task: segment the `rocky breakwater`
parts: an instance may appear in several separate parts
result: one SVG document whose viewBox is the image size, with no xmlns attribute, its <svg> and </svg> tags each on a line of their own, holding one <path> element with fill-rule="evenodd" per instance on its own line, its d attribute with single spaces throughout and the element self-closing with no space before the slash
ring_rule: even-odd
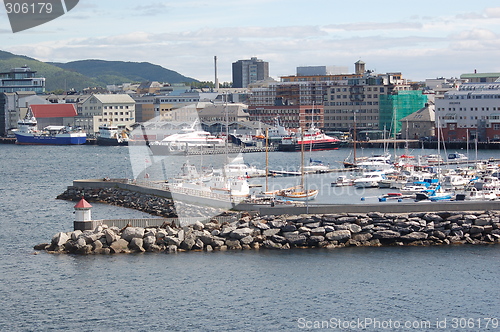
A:
<svg viewBox="0 0 500 332">
<path fill-rule="evenodd" d="M 454 212 L 395 214 L 370 213 L 366 214 L 339 214 L 284 216 L 262 216 L 245 214 L 238 220 L 232 223 L 219 223 L 213 220 L 205 224 L 198 222 L 192 225 L 180 228 L 172 225 L 150 228 L 127 227 L 121 230 L 115 227 L 100 226 L 92 231 L 78 231 L 56 234 L 50 243 L 36 245 L 35 250 L 45 250 L 51 252 L 85 254 L 101 254 L 143 252 L 162 252 L 173 253 L 178 251 L 201 250 L 234 250 L 266 248 L 271 249 L 288 249 L 296 247 L 335 248 L 351 246 L 400 246 L 407 245 L 416 246 L 466 244 L 489 244 L 500 243 L 500 213 L 491 211 L 482 213 L 472 212 Z"/>
<path fill-rule="evenodd" d="M 126 190 L 118 188 L 97 188 L 93 189 L 76 187 L 70 186 L 61 194 L 56 198 L 59 199 L 77 201 L 83 198 L 89 202 L 101 203 L 119 206 L 134 209 L 145 212 L 152 215 L 165 217 L 166 218 L 176 217 L 175 209 L 173 201 L 170 199 Z"/>
</svg>

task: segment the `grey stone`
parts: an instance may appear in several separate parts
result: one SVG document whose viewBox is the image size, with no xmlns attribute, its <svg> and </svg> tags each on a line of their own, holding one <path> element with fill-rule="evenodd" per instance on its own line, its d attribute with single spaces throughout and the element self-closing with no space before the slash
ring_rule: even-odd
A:
<svg viewBox="0 0 500 332">
<path fill-rule="evenodd" d="M 214 238 L 213 237 L 211 234 L 202 234 L 197 237 L 206 245 L 212 244 Z"/>
<path fill-rule="evenodd" d="M 222 228 L 220 235 L 220 236 L 224 237 L 228 237 L 236 228 L 235 226 L 225 225 Z"/>
<path fill-rule="evenodd" d="M 287 239 L 285 237 L 278 235 L 273 235 L 271 238 L 272 241 L 276 243 L 279 243 L 283 244 L 287 242 Z"/>
<path fill-rule="evenodd" d="M 356 217 L 340 217 L 334 222 L 337 224 L 352 223 L 356 223 L 357 219 Z"/>
<path fill-rule="evenodd" d="M 314 222 L 312 223 L 304 224 L 304 227 L 311 229 L 317 228 L 321 226 L 321 222 Z"/>
<path fill-rule="evenodd" d="M 390 230 L 381 230 L 373 233 L 374 240 L 375 239 L 396 239 L 400 237 L 402 235 L 398 232 L 397 232 Z"/>
<path fill-rule="evenodd" d="M 266 230 L 270 229 L 270 226 L 264 223 L 258 222 L 259 223 L 255 223 L 255 227 L 256 227 L 262 230 Z"/>
<path fill-rule="evenodd" d="M 139 252 L 145 252 L 145 250 L 143 246 L 143 239 L 141 238 L 135 237 L 133 238 L 132 238 L 129 244 L 129 248 L 132 250 Z"/>
<path fill-rule="evenodd" d="M 289 235 L 290 236 L 298 235 L 299 233 L 299 231 L 295 231 L 291 232 L 282 232 L 282 237 L 283 235 L 286 239 Z"/>
<path fill-rule="evenodd" d="M 326 239 L 325 238 L 324 236 L 313 235 L 309 237 L 309 242 L 314 244 L 322 242 Z"/>
<path fill-rule="evenodd" d="M 267 223 L 271 228 L 280 228 L 280 229 L 285 226 L 285 223 L 283 221 L 276 219 L 277 220 L 272 220 Z"/>
<path fill-rule="evenodd" d="M 444 240 L 446 237 L 445 233 L 444 233 L 440 231 L 434 231 L 432 232 L 433 236 L 434 236 L 441 240 Z"/>
<path fill-rule="evenodd" d="M 352 237 L 353 240 L 361 242 L 365 242 L 371 240 L 373 238 L 372 234 L 368 233 L 356 233 L 358 234 L 354 234 Z"/>
<path fill-rule="evenodd" d="M 326 234 L 326 239 L 330 241 L 342 241 L 347 240 L 351 238 L 351 232 L 347 230 L 337 230 L 339 231 L 334 231 Z"/>
<path fill-rule="evenodd" d="M 167 236 L 163 238 L 164 242 L 167 246 L 170 245 L 174 245 L 178 247 L 180 246 L 183 241 L 182 242 L 179 238 L 172 236 Z"/>
<path fill-rule="evenodd" d="M 362 227 L 356 224 L 348 224 L 347 226 L 351 233 L 358 233 L 362 231 Z"/>
<path fill-rule="evenodd" d="M 195 243 L 193 247 L 191 248 L 194 250 L 200 250 L 204 248 L 204 244 L 202 240 L 199 238 L 198 237 L 195 241 Z"/>
<path fill-rule="evenodd" d="M 178 247 L 174 245 L 169 245 L 168 247 L 167 245 L 165 252 L 168 253 L 176 253 L 178 249 Z"/>
<path fill-rule="evenodd" d="M 236 239 L 240 239 L 253 234 L 253 230 L 251 228 L 245 227 L 246 228 L 241 228 L 234 230 L 230 233 L 230 237 Z"/>
<path fill-rule="evenodd" d="M 251 236 L 247 236 L 245 237 L 240 239 L 240 242 L 243 244 L 247 244 L 247 245 L 253 242 L 254 240 L 255 239 Z"/>
<path fill-rule="evenodd" d="M 128 241 L 125 240 L 121 238 L 110 244 L 110 249 L 112 253 L 120 253 L 128 251 L 128 245 L 129 245 Z"/>
<path fill-rule="evenodd" d="M 474 221 L 474 225 L 480 226 L 484 226 L 492 224 L 491 223 L 489 219 L 490 218 L 479 218 Z"/>
<path fill-rule="evenodd" d="M 297 229 L 296 225 L 292 224 L 288 224 L 286 225 L 282 228 L 282 232 L 292 232 L 297 230 Z"/>
<path fill-rule="evenodd" d="M 229 239 L 227 240 L 226 241 L 226 247 L 227 245 L 228 249 L 235 250 L 241 250 L 242 248 L 240 241 L 235 239 L 233 240 Z"/>
<path fill-rule="evenodd" d="M 291 234 L 286 237 L 286 238 L 291 245 L 297 245 L 297 246 L 306 244 L 307 240 L 307 238 L 305 235 L 301 234 Z"/>
<path fill-rule="evenodd" d="M 155 245 L 156 241 L 156 237 L 153 235 L 148 236 L 144 237 L 143 241 L 143 245 L 145 249 L 149 249 L 151 246 Z"/>
<path fill-rule="evenodd" d="M 473 225 L 470 229 L 470 234 L 474 234 L 481 233 L 484 231 L 484 227 L 482 226 Z"/>
<path fill-rule="evenodd" d="M 326 234 L 326 231 L 324 227 L 318 227 L 313 229 L 312 229 L 310 233 L 311 235 L 316 236 L 322 236 Z"/>
<path fill-rule="evenodd" d="M 52 245 L 57 246 L 61 246 L 67 242 L 70 238 L 70 237 L 67 233 L 61 232 L 60 232 L 53 236 L 53 237 L 51 241 Z"/>
<path fill-rule="evenodd" d="M 266 237 L 270 237 L 279 233 L 280 231 L 280 229 L 267 229 L 269 230 L 264 230 L 262 233 L 262 235 Z"/>
<path fill-rule="evenodd" d="M 191 237 L 187 238 L 185 238 L 184 241 L 181 242 L 180 247 L 182 249 L 187 250 L 191 250 L 195 244 L 195 239 Z"/>
<path fill-rule="evenodd" d="M 428 238 L 428 234 L 423 232 L 414 232 L 401 236 L 401 240 L 412 241 L 424 240 Z"/>
<path fill-rule="evenodd" d="M 180 229 L 177 234 L 177 237 L 181 242 L 184 241 L 185 237 L 185 231 L 182 229 Z"/>
<path fill-rule="evenodd" d="M 82 231 L 80 230 L 76 230 L 72 232 L 71 233 L 71 240 L 76 241 L 78 238 L 82 233 Z"/>
<path fill-rule="evenodd" d="M 273 241 L 269 240 L 265 240 L 262 245 L 263 245 L 264 248 L 271 249 L 282 249 L 282 245 L 278 243 L 274 243 Z"/>
<path fill-rule="evenodd" d="M 134 238 L 143 238 L 145 230 L 143 229 L 145 228 L 137 227 L 127 227 L 122 233 L 121 235 L 122 239 L 127 240 L 125 241 L 130 241 Z"/>
</svg>

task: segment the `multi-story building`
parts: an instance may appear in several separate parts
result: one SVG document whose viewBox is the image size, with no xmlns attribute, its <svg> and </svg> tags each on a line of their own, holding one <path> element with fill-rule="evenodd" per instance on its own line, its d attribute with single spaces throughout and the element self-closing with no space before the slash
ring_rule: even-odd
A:
<svg viewBox="0 0 500 332">
<path fill-rule="evenodd" d="M 356 61 L 354 74 L 338 74 L 297 76 L 286 76 L 281 78 L 281 82 L 270 82 L 267 87 L 254 88 L 250 97 L 249 108 L 250 120 L 273 124 L 277 116 L 283 125 L 288 128 L 307 127 L 313 124 L 328 131 L 351 131 L 354 124 L 354 112 L 356 112 L 357 125 L 360 130 L 376 130 L 385 128 L 394 132 L 401 130 L 399 120 L 405 116 L 424 107 L 427 97 L 419 90 L 413 92 L 411 84 L 402 79 L 402 73 L 390 73 L 379 75 L 365 70 L 365 63 L 361 61 Z M 306 70 L 306 73 L 314 74 L 314 71 Z M 320 72 L 324 72 L 324 68 L 319 68 Z"/>
<path fill-rule="evenodd" d="M 380 130 L 385 129 L 393 133 L 398 132 L 401 128 L 399 120 L 423 107 L 427 101 L 427 97 L 420 90 L 414 91 L 409 83 L 401 78 L 401 73 L 389 73 L 381 75 L 376 75 L 370 72 L 365 72 L 362 78 L 349 78 L 346 84 L 332 87 L 327 91 L 324 104 L 324 126 L 325 130 L 349 131 L 353 128 L 355 119 L 358 130 Z"/>
<path fill-rule="evenodd" d="M 435 137 L 435 108 L 433 103 L 428 103 L 421 109 L 407 116 L 400 120 L 402 126 L 401 133 L 403 139 L 419 139 L 425 137 Z"/>
<path fill-rule="evenodd" d="M 11 69 L 9 72 L 4 72 L 0 73 L 0 92 L 32 91 L 36 93 L 45 93 L 45 78 L 35 77 L 36 71 L 32 71 L 29 67 L 23 66 L 25 67 Z"/>
<path fill-rule="evenodd" d="M 267 79 L 269 76 L 269 63 L 259 59 L 253 57 L 249 60 L 239 60 L 236 62 L 232 63 L 232 72 L 233 88 L 246 88 L 249 84 L 254 83 L 258 81 Z"/>
<path fill-rule="evenodd" d="M 459 86 L 458 89 L 446 92 L 443 99 L 436 99 L 436 128 L 439 128 L 439 134 L 444 140 L 457 141 L 477 138 L 479 141 L 496 140 L 500 139 L 500 80 L 499 82 L 483 83 L 466 83 Z"/>
<path fill-rule="evenodd" d="M 90 134 L 98 133 L 100 125 L 112 123 L 115 125 L 121 125 L 130 126 L 136 122 L 135 115 L 135 101 L 129 95 L 123 94 L 95 94 L 90 96 L 85 100 L 81 104 L 78 108 L 78 116 L 75 121 L 75 125 L 81 127 Z"/>
</svg>

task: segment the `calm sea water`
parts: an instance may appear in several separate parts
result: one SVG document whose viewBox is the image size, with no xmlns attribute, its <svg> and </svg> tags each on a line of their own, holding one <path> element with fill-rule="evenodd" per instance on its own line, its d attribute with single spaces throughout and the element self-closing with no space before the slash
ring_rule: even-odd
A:
<svg viewBox="0 0 500 332">
<path fill-rule="evenodd" d="M 76 178 L 132 177 L 127 147 L 76 146 L 72 147 L 40 147 L 0 145 L 0 209 L 1 213 L 0 250 L 0 331 L 265 331 L 314 330 L 314 326 L 337 331 L 335 323 L 344 323 L 344 330 L 437 330 L 437 321 L 445 331 L 496 331 L 490 318 L 500 319 L 499 300 L 497 289 L 499 278 L 500 246 L 477 246 L 410 248 L 351 248 L 332 250 L 261 251 L 167 254 L 143 254 L 83 257 L 67 255 L 34 254 L 33 245 L 49 241 L 56 232 L 72 230 L 73 203 L 54 199 Z M 92 215 L 96 218 L 143 217 L 142 213 L 133 210 L 95 204 Z M 348 151 L 315 152 L 314 158 L 332 163 L 343 159 Z M 296 154 L 271 154 L 270 158 L 295 165 Z M 263 154 L 245 156 L 246 162 L 263 164 Z M 371 319 L 372 325 L 362 325 Z"/>
</svg>

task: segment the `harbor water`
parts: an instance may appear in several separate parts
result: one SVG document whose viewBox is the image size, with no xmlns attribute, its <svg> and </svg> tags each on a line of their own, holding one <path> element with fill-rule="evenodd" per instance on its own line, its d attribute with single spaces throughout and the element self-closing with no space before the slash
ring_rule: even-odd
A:
<svg viewBox="0 0 500 332">
<path fill-rule="evenodd" d="M 395 247 L 292 250 L 280 251 L 262 250 L 258 251 L 196 252 L 172 254 L 146 254 L 82 256 L 35 253 L 32 246 L 49 240 L 56 232 L 73 230 L 73 203 L 54 199 L 75 179 L 92 178 L 132 178 L 128 147 L 72 146 L 32 146 L 0 145 L 0 208 L 1 212 L 0 253 L 1 331 L 299 331 L 303 330 L 428 331 L 499 331 L 500 303 L 496 289 L 499 278 L 500 246 Z M 92 211 L 94 219 L 136 218 L 148 216 L 138 211 L 94 203 Z M 361 203 L 358 197 L 379 195 L 379 189 L 367 189 L 362 193 L 322 193 L 317 203 Z M 270 169 L 282 166 L 299 167 L 300 153 L 273 152 L 269 155 Z M 311 152 L 312 159 L 339 166 L 349 152 L 346 148 L 340 150 Z M 309 176 L 308 183 L 330 189 L 335 173 Z M 244 161 L 264 169 L 264 153 L 246 154 Z M 500 151 L 478 151 L 479 158 L 500 157 Z M 298 178 L 275 178 L 268 181 L 296 182 Z M 205 158 L 204 164 L 215 163 L 220 156 Z M 368 155 L 382 151 L 366 149 L 361 153 Z M 425 154 L 436 153 L 429 149 Z"/>
</svg>

